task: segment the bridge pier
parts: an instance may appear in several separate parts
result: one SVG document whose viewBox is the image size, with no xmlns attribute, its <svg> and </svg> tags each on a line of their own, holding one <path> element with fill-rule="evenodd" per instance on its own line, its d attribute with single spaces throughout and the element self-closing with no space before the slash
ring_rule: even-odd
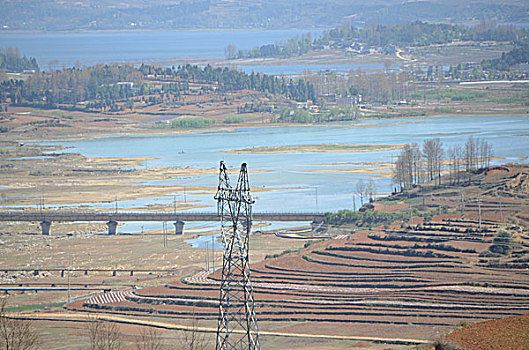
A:
<svg viewBox="0 0 529 350">
<path fill-rule="evenodd" d="M 175 229 L 175 234 L 178 235 L 182 235 L 184 230 L 184 222 L 180 220 L 178 220 L 174 223 Z"/>
<path fill-rule="evenodd" d="M 108 230 L 108 235 L 116 235 L 117 233 L 117 227 L 118 223 L 115 221 L 111 220 L 107 222 Z"/>
<path fill-rule="evenodd" d="M 44 220 L 39 224 L 41 225 L 42 235 L 50 235 L 50 231 L 51 221 L 45 220 Z"/>
</svg>

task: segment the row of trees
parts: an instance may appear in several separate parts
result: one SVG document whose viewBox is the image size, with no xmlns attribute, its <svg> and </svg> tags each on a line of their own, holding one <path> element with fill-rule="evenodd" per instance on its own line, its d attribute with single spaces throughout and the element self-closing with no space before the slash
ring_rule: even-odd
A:
<svg viewBox="0 0 529 350">
<path fill-rule="evenodd" d="M 529 62 L 529 45 L 526 41 L 523 45 L 519 45 L 515 46 L 512 50 L 507 53 L 503 52 L 501 57 L 496 59 L 484 60 L 481 63 L 482 68 L 485 70 L 494 70 L 507 71 L 511 69 L 514 65 L 521 63 L 525 63 Z"/>
<path fill-rule="evenodd" d="M 225 67 L 219 67 L 215 68 L 209 65 L 203 67 L 188 65 L 170 68 L 162 68 L 145 65 L 136 68 L 131 65 L 100 65 L 83 68 L 73 68 L 35 73 L 25 80 L 8 80 L 0 83 L 0 104 L 9 101 L 13 104 L 32 104 L 53 107 L 61 104 L 76 105 L 80 102 L 87 101 L 86 108 L 107 109 L 116 107 L 118 102 L 125 102 L 136 96 L 146 96 L 154 93 L 179 95 L 188 92 L 190 82 L 209 84 L 219 91 L 255 90 L 273 94 L 282 94 L 297 101 L 315 100 L 315 95 L 313 85 L 303 79 L 287 79 L 264 74 L 249 74 Z M 170 80 L 160 85 L 147 82 L 154 74 L 156 78 Z"/>
<path fill-rule="evenodd" d="M 468 41 L 500 41 L 521 42 L 529 38 L 529 31 L 524 28 L 518 28 L 512 25 L 508 26 L 499 26 L 491 22 L 483 22 L 476 26 L 457 25 L 437 23 L 429 23 L 417 21 L 409 23 L 392 25 L 384 25 L 368 24 L 361 29 L 349 24 L 341 25 L 327 32 L 314 42 L 315 46 L 330 45 L 340 47 L 347 47 L 356 42 L 361 42 L 371 46 L 378 46 L 395 45 L 403 47 L 410 46 L 427 46 L 433 44 L 439 44 L 450 43 L 457 40 Z"/>
<path fill-rule="evenodd" d="M 409 100 L 416 87 L 412 82 L 413 78 L 410 73 L 403 71 L 398 72 L 390 71 L 389 64 L 386 72 L 381 72 L 369 73 L 362 69 L 351 70 L 345 75 L 332 72 L 320 72 L 316 74 L 305 74 L 304 79 L 308 81 L 314 86 L 314 90 L 321 96 L 333 96 L 352 97 L 351 105 L 353 105 L 354 98 L 358 98 L 358 95 L 362 95 L 362 101 L 369 102 L 373 102 L 388 103 L 403 100 Z"/>
<path fill-rule="evenodd" d="M 252 90 L 265 92 L 273 94 L 283 94 L 292 99 L 299 101 L 315 100 L 314 86 L 303 79 L 296 80 L 277 77 L 265 74 L 246 73 L 226 67 L 213 67 L 209 64 L 202 68 L 198 66 L 189 64 L 179 67 L 175 72 L 175 76 L 180 79 L 213 84 L 217 84 L 218 90 L 223 91 L 246 90 Z"/>
<path fill-rule="evenodd" d="M 39 70 L 39 67 L 35 58 L 30 58 L 22 57 L 18 48 L 8 47 L 6 48 L 0 47 L 0 69 L 4 69 L 8 72 L 22 72 L 25 70 Z"/>
<path fill-rule="evenodd" d="M 491 158 L 493 157 L 493 150 L 491 144 L 480 138 L 469 137 L 464 145 L 457 145 L 451 146 L 446 152 L 443 144 L 439 138 L 425 140 L 422 147 L 416 144 L 406 145 L 401 152 L 396 161 L 393 176 L 394 183 L 402 190 L 429 181 L 435 181 L 436 185 L 441 185 L 441 176 L 445 168 L 449 173 L 449 180 L 452 185 L 465 179 L 461 175 L 461 171 L 465 171 L 467 181 L 470 182 L 472 171 L 489 166 Z"/>
<path fill-rule="evenodd" d="M 249 50 L 238 50 L 235 45 L 230 44 L 223 50 L 227 59 L 245 58 L 268 57 L 290 57 L 307 53 L 312 48 L 313 44 L 312 36 L 310 32 L 288 39 L 286 43 L 281 43 L 268 44 Z"/>
<path fill-rule="evenodd" d="M 20 80 L 14 80 L 4 81 L 0 86 L 0 102 L 5 102 L 8 96 L 13 104 L 20 104 L 24 102 L 37 103 L 50 106 L 58 104 L 68 104 L 75 105 L 81 101 L 98 100 L 105 105 L 110 105 L 114 102 L 124 100 L 137 94 L 133 90 L 133 86 L 143 86 L 143 74 L 130 65 L 97 65 L 81 69 L 77 68 L 70 68 L 61 70 L 37 72 L 29 77 L 24 81 Z"/>
</svg>

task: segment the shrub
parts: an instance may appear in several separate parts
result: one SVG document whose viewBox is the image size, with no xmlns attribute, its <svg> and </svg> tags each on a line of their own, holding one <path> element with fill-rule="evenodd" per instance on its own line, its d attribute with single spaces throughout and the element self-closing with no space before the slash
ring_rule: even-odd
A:
<svg viewBox="0 0 529 350">
<path fill-rule="evenodd" d="M 493 253 L 504 255 L 509 255 L 512 251 L 512 243 L 513 245 L 511 234 L 503 230 L 499 230 L 497 236 L 493 240 L 493 244 L 488 249 Z"/>
<path fill-rule="evenodd" d="M 179 118 L 181 119 L 176 119 L 172 120 L 170 124 L 171 128 L 181 129 L 202 128 L 206 127 L 216 122 L 212 119 L 204 118 Z"/>
<path fill-rule="evenodd" d="M 225 124 L 230 124 L 243 123 L 245 119 L 240 116 L 228 116 L 224 121 Z"/>
</svg>

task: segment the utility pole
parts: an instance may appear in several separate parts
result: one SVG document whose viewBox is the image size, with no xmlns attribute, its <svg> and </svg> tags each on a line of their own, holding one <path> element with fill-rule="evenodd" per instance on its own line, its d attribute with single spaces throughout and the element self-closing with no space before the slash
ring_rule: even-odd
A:
<svg viewBox="0 0 529 350">
<path fill-rule="evenodd" d="M 163 234 L 163 247 L 166 248 L 167 246 L 166 233 L 166 229 L 167 225 L 165 221 L 163 221 L 162 226 L 163 224 L 162 228 Z"/>
<path fill-rule="evenodd" d="M 481 211 L 481 198 L 479 198 L 478 201 L 479 222 L 479 228 L 481 231 L 482 226 Z"/>
<path fill-rule="evenodd" d="M 501 222 L 503 222 L 502 204 L 502 200 L 501 195 L 498 195 L 499 202 L 500 218 Z"/>
<path fill-rule="evenodd" d="M 68 305 L 70 302 L 70 298 L 71 300 L 70 295 L 70 267 L 68 267 L 67 272 L 67 280 L 68 286 L 67 293 Z"/>
<path fill-rule="evenodd" d="M 318 211 L 318 189 L 319 188 L 315 187 L 315 199 L 316 207 L 316 211 Z"/>
<path fill-rule="evenodd" d="M 461 195 L 461 214 L 463 217 L 465 213 L 464 210 L 464 197 L 462 192 Z"/>
<path fill-rule="evenodd" d="M 409 226 L 412 226 L 413 222 L 413 214 L 411 200 L 411 196 L 409 191 L 408 190 L 409 205 L 410 219 Z"/>
<path fill-rule="evenodd" d="M 212 235 L 212 270 L 216 269 L 215 268 L 215 235 Z"/>
<path fill-rule="evenodd" d="M 205 267 L 206 271 L 209 271 L 209 253 L 208 248 L 209 242 L 207 241 L 205 241 Z"/>
</svg>

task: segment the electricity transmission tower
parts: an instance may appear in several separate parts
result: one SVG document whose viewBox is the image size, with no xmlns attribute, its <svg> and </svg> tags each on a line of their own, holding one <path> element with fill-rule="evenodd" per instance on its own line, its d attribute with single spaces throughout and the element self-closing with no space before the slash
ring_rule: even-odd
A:
<svg viewBox="0 0 529 350">
<path fill-rule="evenodd" d="M 218 190 L 214 198 L 217 200 L 217 208 L 221 221 L 221 228 L 223 247 L 222 279 L 220 289 L 219 310 L 216 345 L 216 350 L 241 349 L 260 349 L 259 336 L 256 318 L 248 255 L 249 247 L 249 237 L 251 229 L 251 207 L 254 202 L 251 196 L 246 164 L 242 163 L 236 187 L 231 187 L 225 164 L 221 160 L 220 165 Z"/>
</svg>

